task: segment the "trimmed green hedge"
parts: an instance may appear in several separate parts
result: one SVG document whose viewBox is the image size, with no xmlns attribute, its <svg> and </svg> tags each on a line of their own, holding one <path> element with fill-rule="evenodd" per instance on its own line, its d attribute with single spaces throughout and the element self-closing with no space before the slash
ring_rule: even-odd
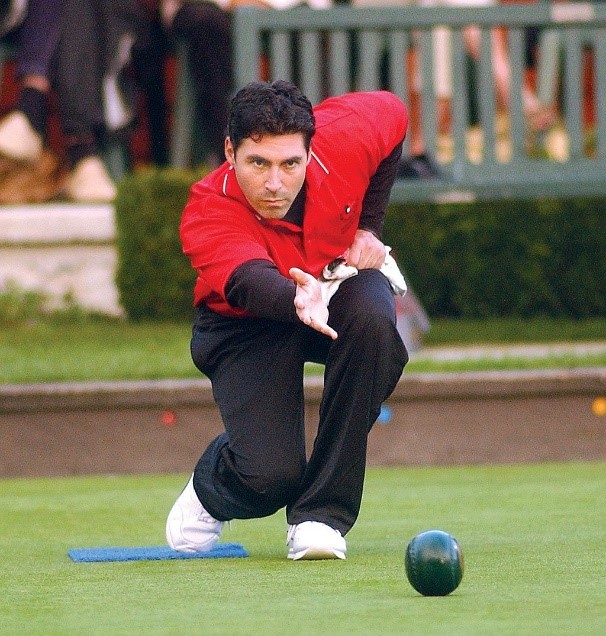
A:
<svg viewBox="0 0 606 636">
<path fill-rule="evenodd" d="M 501 316 L 602 317 L 606 315 L 606 200 L 572 200 L 480 202 L 475 204 L 421 204 L 392 206 L 386 218 L 385 241 L 390 245 L 408 280 L 431 317 L 479 318 Z M 119 261 L 117 284 L 122 305 L 130 319 L 178 319 L 191 316 L 191 301 L 195 275 L 181 251 L 178 232 L 180 217 L 191 186 L 203 173 L 156 169 L 130 175 L 120 184 L 116 207 Z"/>
<path fill-rule="evenodd" d="M 195 274 L 187 259 L 182 253 L 179 236 L 179 225 L 182 211 L 188 197 L 190 187 L 200 177 L 201 173 L 162 169 L 152 169 L 128 175 L 120 183 L 115 205 L 118 259 L 118 267 L 116 279 L 120 302 L 128 317 L 133 320 L 151 319 L 164 320 L 178 320 L 192 315 L 192 303 Z"/>
<path fill-rule="evenodd" d="M 430 316 L 476 318 L 500 316 L 529 316 L 593 317 L 606 316 L 606 204 L 604 200 L 565 200 L 479 202 L 474 204 L 397 206 L 386 219 L 385 240 L 394 247 L 396 257 L 403 267 L 410 282 Z"/>
</svg>

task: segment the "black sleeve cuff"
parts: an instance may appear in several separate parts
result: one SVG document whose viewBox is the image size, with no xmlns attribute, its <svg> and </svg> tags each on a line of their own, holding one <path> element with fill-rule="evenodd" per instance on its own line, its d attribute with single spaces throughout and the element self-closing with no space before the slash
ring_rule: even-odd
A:
<svg viewBox="0 0 606 636">
<path fill-rule="evenodd" d="M 229 279 L 225 288 L 226 299 L 231 306 L 244 309 L 257 317 L 273 319 L 279 321 L 294 322 L 298 321 L 294 303 L 296 288 L 294 281 L 282 276 L 274 264 L 270 260 L 256 259 L 244 263 L 235 269 Z"/>
</svg>

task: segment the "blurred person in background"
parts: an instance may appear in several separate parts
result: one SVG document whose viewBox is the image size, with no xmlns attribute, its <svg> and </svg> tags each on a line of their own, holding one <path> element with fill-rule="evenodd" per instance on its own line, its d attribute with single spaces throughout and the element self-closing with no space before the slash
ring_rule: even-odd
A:
<svg viewBox="0 0 606 636">
<path fill-rule="evenodd" d="M 403 157 L 398 175 L 407 178 L 433 178 L 441 176 L 439 165 L 427 151 L 422 126 L 421 92 L 423 80 L 420 65 L 419 52 L 415 47 L 408 62 L 411 92 L 409 101 L 410 111 L 410 126 L 408 138 L 408 156 Z M 448 26 L 434 28 L 433 36 L 433 58 L 434 74 L 433 89 L 437 107 L 438 131 L 444 134 L 449 131 L 453 85 L 451 51 L 451 32 Z M 492 32 L 492 49 L 495 84 L 496 107 L 504 113 L 510 108 L 511 76 L 506 28 L 494 28 Z M 532 85 L 526 80 L 522 88 L 524 110 L 530 131 L 543 131 L 555 122 L 555 113 L 552 107 L 541 104 Z M 417 5 L 429 7 L 471 7 L 494 6 L 499 0 L 352 0 L 353 6 L 401 6 L 404 11 L 407 6 Z M 464 44 L 470 60 L 476 63 L 480 57 L 481 32 L 479 27 L 471 26 L 463 30 Z"/>
<path fill-rule="evenodd" d="M 34 163 L 39 160 L 46 142 L 49 92 L 53 91 L 64 146 L 68 172 L 64 185 L 64 194 L 76 202 L 108 202 L 114 199 L 117 189 L 102 159 L 103 148 L 111 137 L 126 139 L 134 121 L 134 79 L 130 71 L 132 50 L 139 37 L 149 28 L 149 15 L 136 0 L 29 0 L 25 16 L 12 35 L 17 47 L 17 76 L 20 82 L 20 92 L 16 108 L 0 122 L 0 154 L 16 161 Z"/>
<path fill-rule="evenodd" d="M 306 3 L 313 8 L 320 9 L 331 6 L 331 0 L 212 0 L 204 1 L 178 0 L 161 0 L 160 7 L 164 26 L 171 37 L 184 40 L 187 44 L 190 66 L 194 80 L 197 102 L 200 108 L 208 150 L 206 161 L 210 167 L 217 167 L 224 159 L 224 143 L 229 101 L 233 88 L 231 19 L 231 11 L 239 6 L 254 6 L 258 8 L 286 9 Z"/>
</svg>

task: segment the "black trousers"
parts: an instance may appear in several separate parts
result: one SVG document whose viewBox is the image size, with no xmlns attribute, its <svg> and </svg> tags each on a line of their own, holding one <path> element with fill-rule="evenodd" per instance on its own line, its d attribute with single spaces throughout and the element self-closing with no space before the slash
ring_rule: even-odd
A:
<svg viewBox="0 0 606 636">
<path fill-rule="evenodd" d="M 63 0 L 60 37 L 55 54 L 53 84 L 59 98 L 57 104 L 61 125 L 66 136 L 87 139 L 103 138 L 107 132 L 103 105 L 102 90 L 103 77 L 109 74 L 118 74 L 122 97 L 134 111 L 135 88 L 133 80 L 126 68 L 129 56 L 122 57 L 130 48 L 151 26 L 151 20 L 142 5 L 134 0 Z M 125 51 L 120 50 L 128 43 Z"/>
<path fill-rule="evenodd" d="M 289 524 L 311 520 L 323 522 L 345 534 L 353 525 L 359 513 L 365 475 L 367 436 L 380 411 L 382 402 L 393 392 L 409 356 L 396 328 L 395 304 L 387 279 L 377 270 L 361 270 L 358 275 L 343 282 L 331 301 L 329 323 L 340 336 L 334 341 L 300 323 L 278 322 L 266 319 L 227 319 L 204 309 L 198 310 L 192 338 L 192 357 L 198 368 L 210 378 L 225 429 L 206 449 L 194 470 L 194 488 L 204 507 L 218 520 L 269 516 L 284 506 Z M 325 363 L 324 390 L 320 406 L 317 436 L 308 461 L 305 445 L 303 371 L 306 360 Z"/>
</svg>

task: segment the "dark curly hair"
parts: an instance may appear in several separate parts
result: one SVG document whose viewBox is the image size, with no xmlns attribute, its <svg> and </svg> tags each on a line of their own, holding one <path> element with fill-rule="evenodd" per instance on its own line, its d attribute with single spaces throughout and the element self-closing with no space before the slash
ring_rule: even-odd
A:
<svg viewBox="0 0 606 636">
<path fill-rule="evenodd" d="M 315 121 L 310 100 L 291 81 L 277 80 L 271 83 L 255 81 L 248 84 L 238 91 L 232 100 L 228 125 L 228 133 L 235 152 L 244 139 L 249 138 L 256 140 L 266 134 L 279 135 L 302 133 L 306 150 L 309 151 L 311 140 L 315 132 Z"/>
</svg>

